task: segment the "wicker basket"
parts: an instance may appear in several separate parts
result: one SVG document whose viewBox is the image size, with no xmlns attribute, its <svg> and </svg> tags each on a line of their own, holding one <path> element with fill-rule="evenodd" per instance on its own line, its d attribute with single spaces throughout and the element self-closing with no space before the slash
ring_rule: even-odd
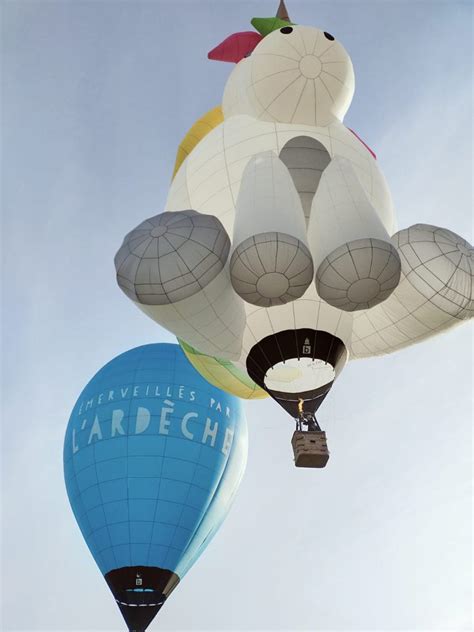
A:
<svg viewBox="0 0 474 632">
<path fill-rule="evenodd" d="M 294 454 L 295 467 L 300 467 L 323 468 L 327 464 L 329 457 L 329 453 L 327 444 L 325 431 L 297 431 L 293 432 L 292 443 Z"/>
</svg>

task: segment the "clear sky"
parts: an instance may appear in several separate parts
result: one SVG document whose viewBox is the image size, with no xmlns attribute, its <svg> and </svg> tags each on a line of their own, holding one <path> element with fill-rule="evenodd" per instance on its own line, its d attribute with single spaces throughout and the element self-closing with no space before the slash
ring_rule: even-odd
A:
<svg viewBox="0 0 474 632">
<path fill-rule="evenodd" d="M 207 52 L 233 31 L 250 30 L 250 17 L 274 15 L 278 0 L 233 1 L 7 1 L 3 1 L 3 359 L 3 630 L 124 630 L 121 616 L 81 537 L 68 504 L 62 475 L 62 443 L 70 411 L 85 383 L 107 360 L 136 345 L 174 339 L 134 307 L 115 285 L 113 257 L 126 231 L 163 209 L 178 142 L 197 117 L 219 103 L 230 65 L 207 61 Z M 472 630 L 472 567 L 472 326 L 464 326 L 392 356 L 349 363 L 321 409 L 320 420 L 327 430 L 332 457 L 325 471 L 297 470 L 292 463 L 290 439 L 293 428 L 284 411 L 271 401 L 249 403 L 250 451 L 248 469 L 232 511 L 217 536 L 156 619 L 150 630 L 289 630 Z M 287 0 L 293 21 L 318 26 L 335 35 L 351 54 L 356 74 L 356 95 L 345 121 L 375 150 L 394 197 L 401 228 L 421 221 L 447 227 L 472 241 L 472 4 L 468 2 L 322 2 Z"/>
</svg>

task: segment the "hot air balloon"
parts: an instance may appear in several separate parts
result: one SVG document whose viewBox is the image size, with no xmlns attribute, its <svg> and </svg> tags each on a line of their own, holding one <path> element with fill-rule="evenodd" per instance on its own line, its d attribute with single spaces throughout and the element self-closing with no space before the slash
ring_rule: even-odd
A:
<svg viewBox="0 0 474 632">
<path fill-rule="evenodd" d="M 222 105 L 201 118 L 182 142 L 164 212 L 145 221 L 127 235 L 115 258 L 118 284 L 141 310 L 197 352 L 193 357 L 236 368 L 260 388 L 244 391 L 251 398 L 263 390 L 297 420 L 297 430 L 316 433 L 313 437 L 297 435 L 306 446 L 319 436 L 321 451 L 328 453 L 315 414 L 348 360 L 390 353 L 441 332 L 473 316 L 473 249 L 463 238 L 444 228 L 419 223 L 398 232 L 390 192 L 372 149 L 342 122 L 354 95 L 355 80 L 351 59 L 338 38 L 324 30 L 291 22 L 283 2 L 276 17 L 251 19 L 259 36 L 250 40 L 246 31 L 212 50 L 211 58 L 237 61 L 224 89 Z M 233 388 L 236 380 L 223 380 L 221 388 Z M 322 466 L 327 459 L 317 459 L 312 464 Z M 295 449 L 296 465 L 303 465 Z"/>
<path fill-rule="evenodd" d="M 177 344 L 152 344 L 133 349 L 113 359 L 96 374 L 82 392 L 72 412 L 66 432 L 64 448 L 64 469 L 67 492 L 74 513 L 85 540 L 121 611 L 130 631 L 143 632 L 188 570 L 202 553 L 226 516 L 243 475 L 247 453 L 247 430 L 240 400 L 210 385 L 191 365 Z"/>
</svg>

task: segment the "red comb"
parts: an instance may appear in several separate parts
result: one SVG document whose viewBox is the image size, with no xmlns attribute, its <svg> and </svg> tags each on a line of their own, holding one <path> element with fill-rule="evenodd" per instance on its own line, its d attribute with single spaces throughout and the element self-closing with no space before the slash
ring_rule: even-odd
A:
<svg viewBox="0 0 474 632">
<path fill-rule="evenodd" d="M 235 33 L 229 36 L 222 42 L 208 53 L 208 58 L 212 60 L 223 61 L 237 63 L 253 51 L 256 46 L 264 37 L 258 33 L 249 31 Z"/>
</svg>

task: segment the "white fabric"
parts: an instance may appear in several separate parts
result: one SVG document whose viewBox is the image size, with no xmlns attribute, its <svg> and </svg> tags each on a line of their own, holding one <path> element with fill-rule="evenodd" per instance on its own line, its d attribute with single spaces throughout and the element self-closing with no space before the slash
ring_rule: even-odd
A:
<svg viewBox="0 0 474 632">
<path fill-rule="evenodd" d="M 253 156 L 245 168 L 236 204 L 232 255 L 230 265 L 231 278 L 234 289 L 246 302 L 267 307 L 293 301 L 303 295 L 313 279 L 314 272 L 312 259 L 307 245 L 306 224 L 299 196 L 288 169 L 272 150 Z"/>
<path fill-rule="evenodd" d="M 342 121 L 350 105 L 354 92 L 354 75 L 351 60 L 342 45 L 336 40 L 328 40 L 321 30 L 309 27 L 293 25 L 291 33 L 287 34 L 277 30 L 266 36 L 253 51 L 250 57 L 239 63 L 228 80 L 223 100 L 223 110 L 226 118 L 239 114 L 246 114 L 262 120 L 319 126 L 325 126 L 337 120 Z"/>
<path fill-rule="evenodd" d="M 234 250 L 243 241 L 249 237 L 271 231 L 290 235 L 300 240 L 307 246 L 306 224 L 299 196 L 288 170 L 274 151 L 266 151 L 253 156 L 244 169 L 236 204 L 233 237 L 232 241 Z"/>
<path fill-rule="evenodd" d="M 402 278 L 397 288 L 385 302 L 370 310 L 359 313 L 354 317 L 353 339 L 351 347 L 351 355 L 356 358 L 389 353 L 406 346 L 421 341 L 446 329 L 452 327 L 473 316 L 473 291 L 474 251 L 470 244 L 451 231 L 433 226 L 417 224 L 394 235 L 392 241 L 398 248 L 402 264 Z"/>
<path fill-rule="evenodd" d="M 234 361 L 240 357 L 243 333 L 245 329 L 245 311 L 243 302 L 233 290 L 229 278 L 228 268 L 224 268 L 222 272 L 201 291 L 190 297 L 173 304 L 163 305 L 144 305 L 136 302 L 137 307 L 155 321 L 196 348 L 210 355 Z"/>
<path fill-rule="evenodd" d="M 396 258 L 388 244 L 392 244 L 401 260 L 402 272 L 397 288 L 379 304 L 365 309 L 362 301 L 371 294 L 369 284 L 360 284 L 351 295 L 359 311 L 344 311 L 321 299 L 313 281 L 299 299 L 269 306 L 251 304 L 232 289 L 228 265 L 201 291 L 172 305 L 140 307 L 152 318 L 204 353 L 233 360 L 244 371 L 249 350 L 265 337 L 279 331 L 306 328 L 329 332 L 342 340 L 353 357 L 364 357 L 392 351 L 444 330 L 472 315 L 472 250 L 467 242 L 444 229 L 413 227 L 389 239 L 397 229 L 390 192 L 375 159 L 361 141 L 341 123 L 354 92 L 352 63 L 340 43 L 328 40 L 321 30 L 293 25 L 291 34 L 275 31 L 263 39 L 248 58 L 241 60 L 229 77 L 223 99 L 224 122 L 209 133 L 184 161 L 172 183 L 166 205 L 168 212 L 190 209 L 217 217 L 232 238 L 232 253 L 250 239 L 252 258 L 262 256 L 261 236 L 287 234 L 309 245 L 317 270 L 327 257 L 327 267 L 320 270 L 320 280 L 337 258 L 329 259 L 339 247 L 350 244 L 345 254 L 358 263 L 354 269 L 357 277 L 375 262 L 376 280 L 385 283 L 396 278 Z M 244 171 L 255 169 L 259 155 L 267 153 L 277 178 L 265 177 L 246 190 L 241 187 Z M 298 218 L 307 219 L 309 236 Z M 276 157 L 280 156 L 289 169 L 288 173 Z M 374 259 L 377 240 L 382 244 Z M 327 167 L 325 151 L 332 161 Z M 294 190 L 299 191 L 299 206 Z"/>
<path fill-rule="evenodd" d="M 370 203 L 376 211 L 388 234 L 396 232 L 396 222 L 390 192 L 376 161 L 364 145 L 342 123 L 336 122 L 327 127 L 317 127 L 261 122 L 247 116 L 232 116 L 208 134 L 195 148 L 182 164 L 171 186 L 165 208 L 170 212 L 190 208 L 205 213 L 215 215 L 222 223 L 229 235 L 233 235 L 235 208 L 245 167 L 255 155 L 272 150 L 278 155 L 292 139 L 304 136 L 319 142 L 327 151 L 331 158 L 341 156 L 349 161 Z"/>
<path fill-rule="evenodd" d="M 349 348 L 351 343 L 353 315 L 333 307 L 323 301 L 318 297 L 314 283 L 312 283 L 301 299 L 284 305 L 267 308 L 246 305 L 246 325 L 243 337 L 240 365 L 245 368 L 246 358 L 252 347 L 262 339 L 279 331 L 306 328 L 325 331 L 336 336 Z M 344 365 L 342 361 L 338 374 Z"/>
<path fill-rule="evenodd" d="M 391 240 L 377 212 L 368 199 L 358 179 L 351 162 L 344 157 L 336 156 L 324 171 L 321 178 L 317 192 L 313 199 L 311 215 L 308 227 L 308 238 L 316 269 L 327 256 L 342 245 L 351 241 L 369 238 L 373 238 L 384 241 Z"/>
</svg>

